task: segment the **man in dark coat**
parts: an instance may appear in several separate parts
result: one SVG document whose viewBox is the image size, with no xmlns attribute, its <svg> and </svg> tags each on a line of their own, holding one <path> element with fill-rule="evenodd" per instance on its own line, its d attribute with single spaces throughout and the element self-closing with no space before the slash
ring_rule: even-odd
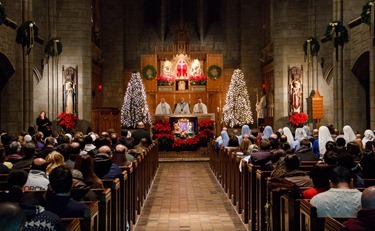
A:
<svg viewBox="0 0 375 231">
<path fill-rule="evenodd" d="M 145 128 L 145 126 L 143 122 L 138 122 L 137 126 L 137 130 L 132 133 L 132 136 L 134 139 L 133 145 L 138 145 L 142 138 L 145 138 L 147 140 L 147 144 L 150 145 L 151 145 L 152 142 L 150 134 Z"/>
</svg>

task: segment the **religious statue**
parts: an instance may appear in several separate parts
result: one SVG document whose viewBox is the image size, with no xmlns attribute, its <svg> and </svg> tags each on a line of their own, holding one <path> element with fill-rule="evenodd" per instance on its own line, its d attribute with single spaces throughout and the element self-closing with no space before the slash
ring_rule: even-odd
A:
<svg viewBox="0 0 375 231">
<path fill-rule="evenodd" d="M 289 99 L 290 105 L 290 114 L 297 113 L 301 113 L 303 109 L 302 110 L 303 101 L 302 96 L 303 98 L 302 78 L 302 66 L 301 68 L 295 67 L 289 69 L 290 87 L 290 101 Z"/>
<path fill-rule="evenodd" d="M 76 104 L 75 106 L 76 98 L 76 78 L 75 69 L 71 67 L 68 68 L 64 70 L 63 69 L 64 77 L 64 81 L 63 98 L 64 112 L 74 114 L 76 113 Z"/>
<path fill-rule="evenodd" d="M 265 119 L 267 116 L 267 98 L 265 89 L 262 90 L 262 95 L 259 101 L 257 101 L 256 106 L 257 115 L 258 121 L 258 126 L 261 125 L 263 125 L 265 123 Z"/>
<path fill-rule="evenodd" d="M 173 66 L 172 62 L 171 62 L 167 60 L 165 61 L 164 62 L 162 68 L 162 76 L 166 76 L 171 77 L 173 76 L 173 71 L 172 66 Z"/>
</svg>

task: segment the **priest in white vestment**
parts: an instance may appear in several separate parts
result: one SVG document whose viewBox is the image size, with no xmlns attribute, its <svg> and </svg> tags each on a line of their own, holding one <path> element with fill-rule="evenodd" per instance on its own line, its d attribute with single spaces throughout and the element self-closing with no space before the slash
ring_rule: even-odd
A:
<svg viewBox="0 0 375 231">
<path fill-rule="evenodd" d="M 195 114 L 207 114 L 207 107 L 203 102 L 202 104 L 202 100 L 200 97 L 198 100 L 198 103 L 194 105 L 193 112 Z"/>
<path fill-rule="evenodd" d="M 156 108 L 156 113 L 154 114 L 172 114 L 170 105 L 165 101 L 165 98 L 162 98 L 160 103 L 158 104 Z"/>
<path fill-rule="evenodd" d="M 189 104 L 184 101 L 184 98 L 180 98 L 180 102 L 175 105 L 175 106 L 174 114 L 190 114 L 190 111 Z"/>
</svg>

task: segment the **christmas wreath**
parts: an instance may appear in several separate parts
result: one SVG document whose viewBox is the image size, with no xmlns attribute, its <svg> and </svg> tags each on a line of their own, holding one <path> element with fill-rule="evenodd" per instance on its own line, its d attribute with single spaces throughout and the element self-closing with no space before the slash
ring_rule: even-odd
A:
<svg viewBox="0 0 375 231">
<path fill-rule="evenodd" d="M 207 73 L 208 75 L 211 79 L 216 80 L 220 78 L 222 73 L 222 71 L 221 67 L 220 67 L 216 65 L 211 65 L 208 69 L 208 73 Z"/>
<path fill-rule="evenodd" d="M 317 39 L 310 37 L 312 38 L 310 38 L 306 41 L 305 42 L 303 45 L 303 47 L 305 55 L 308 55 L 308 42 L 310 42 L 310 54 L 313 56 L 317 56 L 320 49 L 320 45 Z"/>
<path fill-rule="evenodd" d="M 151 80 L 155 78 L 157 73 L 157 72 L 154 66 L 150 65 L 146 65 L 148 66 L 143 67 L 142 72 L 142 77 L 148 80 Z"/>
<path fill-rule="evenodd" d="M 330 41 L 333 37 L 333 33 L 337 32 L 336 33 L 336 37 L 334 39 L 334 44 L 336 48 L 338 45 L 343 46 L 345 42 L 346 44 L 348 41 L 348 32 L 344 25 L 343 25 L 341 21 L 336 21 L 328 24 L 325 34 L 325 38 Z"/>
<path fill-rule="evenodd" d="M 24 21 L 20 26 L 17 31 L 16 40 L 17 43 L 22 45 L 25 46 L 27 45 L 32 47 L 35 39 L 38 38 L 38 30 L 39 30 L 35 23 L 31 21 Z"/>
<path fill-rule="evenodd" d="M 0 2 L 0 25 L 1 25 L 5 22 L 6 18 L 6 13 L 5 9 Z"/>
<path fill-rule="evenodd" d="M 53 37 L 55 38 L 52 38 L 48 41 L 46 46 L 45 49 L 45 53 L 50 56 L 57 56 L 61 54 L 62 52 L 62 45 L 59 38 Z"/>
<path fill-rule="evenodd" d="M 371 22 L 370 16 L 371 6 L 374 5 L 375 1 L 374 0 L 370 0 L 372 1 L 369 1 L 363 6 L 361 14 L 361 18 L 362 22 L 369 25 Z"/>
</svg>

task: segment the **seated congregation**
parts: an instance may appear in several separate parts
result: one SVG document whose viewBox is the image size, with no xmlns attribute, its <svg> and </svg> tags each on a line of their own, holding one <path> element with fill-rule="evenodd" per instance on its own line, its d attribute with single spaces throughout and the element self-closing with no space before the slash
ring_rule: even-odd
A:
<svg viewBox="0 0 375 231">
<path fill-rule="evenodd" d="M 151 140 L 150 134 L 144 129 L 143 123 L 139 123 L 137 129 L 132 133 L 124 129 L 119 135 L 112 130 L 98 134 L 77 132 L 73 134 L 60 134 L 43 138 L 43 134 L 38 131 L 34 134 L 26 133 L 15 135 L 2 132 L 0 147 L 0 230 L 130 230 L 139 215 L 155 174 L 158 166 L 157 143 Z M 17 219 L 9 219 L 17 214 Z"/>
<path fill-rule="evenodd" d="M 211 169 L 244 222 L 252 230 L 375 230 L 374 216 L 375 212 L 375 134 L 370 130 L 366 130 L 363 136 L 353 131 L 350 126 L 344 126 L 342 134 L 338 134 L 337 130 L 330 126 L 322 126 L 312 132 L 308 126 L 296 128 L 294 135 L 288 127 L 280 128 L 275 133 L 270 126 L 266 126 L 263 131 L 251 130 L 248 125 L 243 125 L 240 135 L 234 130 L 230 133 L 226 127 L 212 144 L 209 150 Z"/>
</svg>

